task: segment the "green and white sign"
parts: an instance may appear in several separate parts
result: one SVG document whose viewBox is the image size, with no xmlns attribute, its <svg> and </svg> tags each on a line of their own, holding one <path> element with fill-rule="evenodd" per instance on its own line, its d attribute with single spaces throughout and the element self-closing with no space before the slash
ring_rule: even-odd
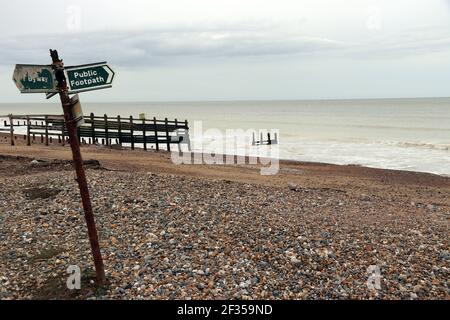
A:
<svg viewBox="0 0 450 320">
<path fill-rule="evenodd" d="M 69 92 L 72 93 L 102 89 L 111 87 L 115 74 L 113 70 L 108 66 L 106 62 L 100 63 L 85 65 L 70 67 L 66 67 L 65 69 L 68 87 L 69 87 Z"/>
<path fill-rule="evenodd" d="M 52 66 L 46 65 L 37 65 L 17 64 L 14 71 L 13 76 L 13 80 L 17 87 L 21 93 L 46 93 L 57 92 L 56 83 Z"/>
</svg>

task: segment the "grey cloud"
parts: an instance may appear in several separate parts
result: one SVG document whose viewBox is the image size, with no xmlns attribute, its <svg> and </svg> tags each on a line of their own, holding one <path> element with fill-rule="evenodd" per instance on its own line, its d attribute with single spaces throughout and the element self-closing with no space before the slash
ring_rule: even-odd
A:
<svg viewBox="0 0 450 320">
<path fill-rule="evenodd" d="M 419 54 L 450 50 L 450 31 L 448 28 L 434 27 L 423 27 L 406 30 L 402 32 L 375 37 L 355 51 L 368 56 L 368 51 L 370 50 L 373 56 L 391 57 L 408 56 L 414 54 Z"/>
<path fill-rule="evenodd" d="M 450 49 L 450 33 L 447 29 L 431 28 L 410 30 L 399 34 L 374 36 L 364 42 L 356 43 L 344 43 L 339 41 L 316 37 L 308 37 L 295 33 L 266 26 L 264 29 L 250 28 L 242 30 L 236 28 L 218 29 L 170 29 L 148 30 L 136 32 L 128 31 L 108 31 L 100 32 L 21 36 L 13 38 L 0 38 L 0 64 L 7 65 L 18 63 L 42 63 L 43 54 L 50 48 L 58 48 L 66 61 L 75 64 L 107 59 L 116 65 L 125 66 L 159 65 L 173 62 L 199 59 L 203 61 L 207 59 L 259 56 L 294 55 L 319 56 L 348 56 L 360 58 L 400 56 L 434 51 Z"/>
<path fill-rule="evenodd" d="M 136 32 L 128 31 L 113 32 L 109 31 L 84 33 L 20 36 L 13 38 L 0 38 L 0 55 L 2 64 L 8 64 L 19 61 L 29 61 L 31 57 L 49 48 L 58 47 L 60 51 L 64 53 L 65 60 L 77 61 L 82 57 L 101 60 L 106 57 L 118 64 L 126 66 L 159 64 L 171 59 L 221 57 L 252 56 L 308 53 L 337 48 L 343 44 L 336 41 L 320 38 L 299 36 L 298 34 L 287 34 L 252 28 L 241 30 L 234 28 L 223 30 L 214 29 L 198 30 L 149 30 Z"/>
</svg>

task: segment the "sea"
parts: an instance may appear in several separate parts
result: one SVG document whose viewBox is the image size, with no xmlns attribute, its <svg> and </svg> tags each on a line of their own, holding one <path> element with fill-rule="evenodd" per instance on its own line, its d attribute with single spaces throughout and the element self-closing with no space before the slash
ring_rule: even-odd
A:
<svg viewBox="0 0 450 320">
<path fill-rule="evenodd" d="M 226 149 L 224 153 L 259 155 L 268 154 L 283 159 L 339 164 L 351 164 L 379 168 L 415 171 L 450 176 L 450 98 L 420 98 L 414 99 L 327 100 L 275 101 L 140 102 L 82 103 L 84 115 L 92 112 L 98 115 L 137 117 L 142 113 L 148 118 L 188 120 L 190 130 L 190 140 L 194 151 L 216 151 L 233 140 L 235 147 Z M 12 114 L 61 114 L 61 107 L 54 99 L 53 103 L 31 104 L 0 104 L 0 115 Z M 252 145 L 254 134 L 256 142 L 263 133 L 263 140 L 267 140 L 267 133 L 271 133 L 271 139 L 278 138 L 270 145 Z M 245 135 L 246 139 L 233 139 L 237 135 Z"/>
</svg>

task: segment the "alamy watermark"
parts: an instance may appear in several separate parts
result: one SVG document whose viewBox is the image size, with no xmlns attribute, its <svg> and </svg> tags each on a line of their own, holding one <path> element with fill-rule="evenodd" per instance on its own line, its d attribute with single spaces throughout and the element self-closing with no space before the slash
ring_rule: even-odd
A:
<svg viewBox="0 0 450 320">
<path fill-rule="evenodd" d="M 81 271 L 79 266 L 75 265 L 70 265 L 67 269 L 67 273 L 70 274 L 66 282 L 67 288 L 70 290 L 80 290 L 81 288 Z"/>
<path fill-rule="evenodd" d="M 66 26 L 69 31 L 78 31 L 81 29 L 81 25 L 82 11 L 81 7 L 77 5 L 71 5 L 67 7 L 66 12 Z"/>
<path fill-rule="evenodd" d="M 375 6 L 371 6 L 367 8 L 367 12 L 368 16 L 366 22 L 366 26 L 368 30 L 373 31 L 378 31 L 382 29 L 382 11 L 380 7 Z"/>
<path fill-rule="evenodd" d="M 367 269 L 368 278 L 366 283 L 369 290 L 381 290 L 381 271 L 379 266 L 375 265 L 370 265 Z"/>
<path fill-rule="evenodd" d="M 253 140 L 255 136 L 260 137 L 259 132 L 268 132 L 270 137 L 279 137 L 279 129 L 272 129 L 268 130 L 262 129 L 258 130 L 252 129 L 226 129 L 225 131 L 215 128 L 210 128 L 204 131 L 202 121 L 195 121 L 193 128 L 193 135 L 196 139 L 191 142 L 187 132 L 177 132 L 179 138 L 183 144 L 191 146 L 195 152 L 190 151 L 172 151 L 171 156 L 172 162 L 178 165 L 182 164 L 231 165 L 261 165 L 260 170 L 261 175 L 276 175 L 279 171 L 279 148 L 278 141 L 272 145 L 268 139 L 259 145 L 255 145 Z"/>
</svg>

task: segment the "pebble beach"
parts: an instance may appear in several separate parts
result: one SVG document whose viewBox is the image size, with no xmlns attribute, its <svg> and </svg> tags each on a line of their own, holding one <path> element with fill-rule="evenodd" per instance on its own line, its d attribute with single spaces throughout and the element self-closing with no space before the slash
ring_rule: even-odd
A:
<svg viewBox="0 0 450 320">
<path fill-rule="evenodd" d="M 67 147 L 14 147 L 1 145 L 0 162 L 0 299 L 449 299 L 449 250 L 450 178 L 426 174 L 354 167 L 286 162 L 281 164 L 280 176 L 271 178 L 258 176 L 258 170 L 244 167 L 196 168 L 170 165 L 167 155 L 147 152 L 147 165 L 138 166 L 134 161 L 143 161 L 140 153 L 133 160 L 133 152 L 84 148 L 87 174 L 108 282 L 104 287 L 95 286 L 92 258 L 78 188 Z M 76 264 L 82 271 L 82 290 L 68 290 L 66 286 L 67 268 Z M 374 267 L 378 270 L 379 286 L 367 285 Z"/>
</svg>

